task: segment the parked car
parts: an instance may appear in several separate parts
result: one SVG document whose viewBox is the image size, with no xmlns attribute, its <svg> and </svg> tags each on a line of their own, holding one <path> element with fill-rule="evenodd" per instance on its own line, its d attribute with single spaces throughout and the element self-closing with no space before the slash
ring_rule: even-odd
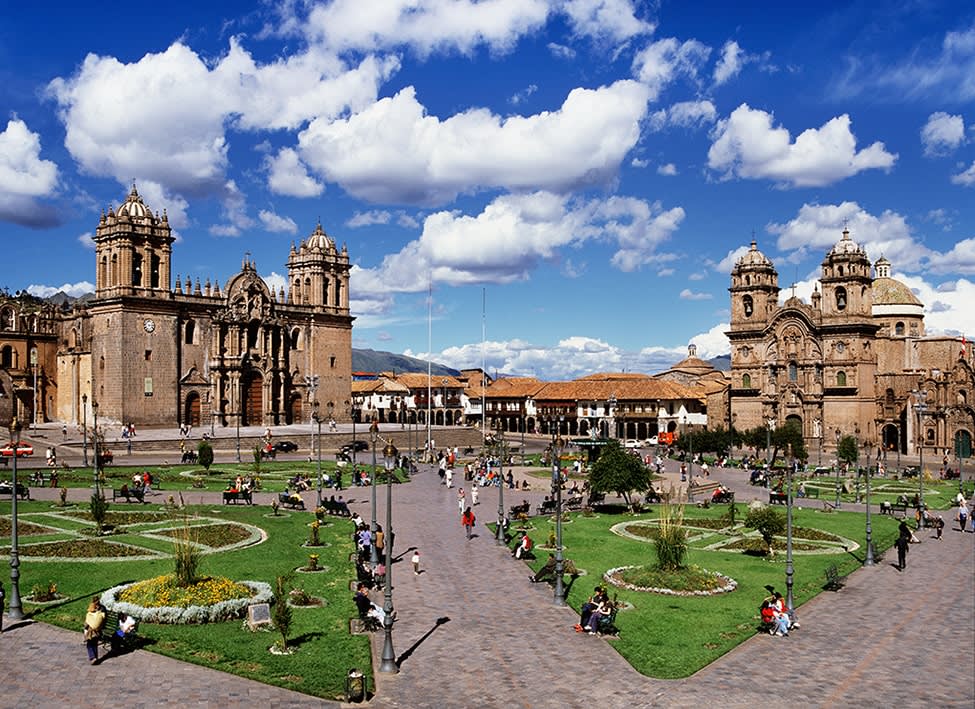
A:
<svg viewBox="0 0 975 709">
<path fill-rule="evenodd" d="M 280 452 L 293 452 L 298 450 L 298 446 L 295 442 L 286 440 L 282 440 L 274 443 L 273 446 L 273 450 Z"/>
<path fill-rule="evenodd" d="M 16 444 L 16 456 L 19 458 L 33 455 L 33 448 L 31 444 L 23 441 L 18 441 Z M 14 455 L 15 444 L 10 442 L 0 449 L 0 456 L 11 457 Z"/>
<path fill-rule="evenodd" d="M 658 438 L 657 436 L 653 436 L 647 439 L 646 438 L 645 444 L 646 446 L 651 447 L 656 446 L 658 443 Z"/>
<path fill-rule="evenodd" d="M 353 451 L 358 452 L 369 450 L 369 445 L 367 441 L 358 439 L 353 442 L 349 442 L 343 445 L 341 449 L 343 452 L 350 453 Z"/>
<path fill-rule="evenodd" d="M 639 448 L 642 446 L 641 441 L 634 439 L 627 439 L 624 443 L 624 447 L 632 449 Z"/>
</svg>

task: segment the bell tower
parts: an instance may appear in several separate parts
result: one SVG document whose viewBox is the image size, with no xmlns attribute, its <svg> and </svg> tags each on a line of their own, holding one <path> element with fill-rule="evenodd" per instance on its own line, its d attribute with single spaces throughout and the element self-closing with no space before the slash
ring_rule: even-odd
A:
<svg viewBox="0 0 975 709">
<path fill-rule="evenodd" d="M 102 213 L 94 238 L 96 249 L 96 296 L 100 298 L 136 295 L 152 295 L 170 291 L 171 256 L 173 239 L 165 210 L 161 216 L 154 214 L 144 202 L 134 186 L 124 202 L 117 210 L 111 209 Z"/>
<path fill-rule="evenodd" d="M 314 232 L 296 249 L 293 244 L 288 259 L 289 285 L 289 302 L 298 305 L 310 305 L 324 308 L 332 313 L 349 314 L 349 262 L 348 253 L 345 247 L 338 251 L 333 241 L 325 232 L 319 222 Z"/>
<path fill-rule="evenodd" d="M 844 229 L 841 240 L 831 249 L 822 263 L 822 312 L 825 319 L 872 317 L 872 287 L 871 264 L 864 250 L 851 239 L 849 229 Z"/>
</svg>

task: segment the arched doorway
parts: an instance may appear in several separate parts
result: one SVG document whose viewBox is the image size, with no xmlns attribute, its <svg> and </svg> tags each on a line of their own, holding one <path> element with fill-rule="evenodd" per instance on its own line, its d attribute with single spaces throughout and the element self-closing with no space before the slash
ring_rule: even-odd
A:
<svg viewBox="0 0 975 709">
<path fill-rule="evenodd" d="M 899 430 L 898 426 L 894 424 L 886 424 L 882 430 L 882 443 L 884 451 L 897 451 L 900 449 Z"/>
<path fill-rule="evenodd" d="M 243 415 L 241 425 L 261 425 L 263 422 L 263 377 L 258 373 L 254 373 L 243 383 Z"/>
<path fill-rule="evenodd" d="M 965 459 L 972 456 L 972 437 L 969 431 L 962 429 L 955 432 L 954 450 L 956 457 L 960 459 Z"/>
<path fill-rule="evenodd" d="M 288 422 L 290 424 L 303 422 L 303 411 L 301 395 L 296 393 L 291 396 L 289 404 L 289 418 Z"/>
<path fill-rule="evenodd" d="M 184 409 L 184 423 L 188 425 L 196 427 L 201 424 L 201 399 L 197 391 L 191 391 L 186 397 Z"/>
</svg>

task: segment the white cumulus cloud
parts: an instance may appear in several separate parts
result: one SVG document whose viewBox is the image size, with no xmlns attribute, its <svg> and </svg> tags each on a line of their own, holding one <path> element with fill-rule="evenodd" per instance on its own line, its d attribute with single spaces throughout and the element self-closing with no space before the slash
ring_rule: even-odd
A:
<svg viewBox="0 0 975 709">
<path fill-rule="evenodd" d="M 951 115 L 944 112 L 937 112 L 931 114 L 920 132 L 925 155 L 934 156 L 947 154 L 959 147 L 965 140 L 965 127 L 963 117 L 959 115 Z"/>
<path fill-rule="evenodd" d="M 24 121 L 15 118 L 8 121 L 5 129 L 0 134 L 0 220 L 31 226 L 53 226 L 55 217 L 52 210 L 40 208 L 36 199 L 51 196 L 58 184 L 58 168 L 54 162 L 40 158 L 41 146 L 39 134 L 31 132 Z"/>
<path fill-rule="evenodd" d="M 36 297 L 43 298 L 47 298 L 62 292 L 71 297 L 78 297 L 95 292 L 95 285 L 87 281 L 82 281 L 77 283 L 66 283 L 59 286 L 49 286 L 37 284 L 32 284 L 27 287 L 27 292 Z"/>
<path fill-rule="evenodd" d="M 892 166 L 898 156 L 888 152 L 882 142 L 876 142 L 861 150 L 856 150 L 856 139 L 850 129 L 850 117 L 845 114 L 832 119 L 819 128 L 807 129 L 793 141 L 787 128 L 773 127 L 773 115 L 742 104 L 715 127 L 713 143 L 708 152 L 709 167 L 727 178 L 772 179 L 783 185 L 798 187 L 823 186 L 851 176 L 868 169 L 886 169 Z"/>
<path fill-rule="evenodd" d="M 965 170 L 951 177 L 951 181 L 952 183 L 964 186 L 970 186 L 975 185 L 975 160 L 973 163 Z"/>
<path fill-rule="evenodd" d="M 353 196 L 370 201 L 435 205 L 450 202 L 461 192 L 497 188 L 516 190 L 544 189 L 561 191 L 610 181 L 639 137 L 639 125 L 646 112 L 647 94 L 644 86 L 625 79 L 598 89 L 574 89 L 558 110 L 530 116 L 501 117 L 486 109 L 470 109 L 443 120 L 427 114 L 411 86 L 359 113 L 337 121 L 315 120 L 299 137 L 299 150 L 304 163 L 328 180 L 338 183 Z"/>
<path fill-rule="evenodd" d="M 692 81 L 697 81 L 700 70 L 709 57 L 712 48 L 696 40 L 689 40 L 681 42 L 675 38 L 665 38 L 652 43 L 638 53 L 633 60 L 633 72 L 637 79 L 644 83 L 650 91 L 650 100 L 656 100 L 664 89 L 679 77 L 685 77 Z"/>
<path fill-rule="evenodd" d="M 648 123 L 650 130 L 659 131 L 673 126 L 687 128 L 698 128 L 706 124 L 714 123 L 717 114 L 713 103 L 708 100 L 677 102 L 668 108 L 656 111 L 650 115 Z"/>
<path fill-rule="evenodd" d="M 260 210 L 258 216 L 261 222 L 266 230 L 272 232 L 281 232 L 293 234 L 297 234 L 298 228 L 294 220 L 289 217 L 283 217 L 269 210 Z"/>
</svg>

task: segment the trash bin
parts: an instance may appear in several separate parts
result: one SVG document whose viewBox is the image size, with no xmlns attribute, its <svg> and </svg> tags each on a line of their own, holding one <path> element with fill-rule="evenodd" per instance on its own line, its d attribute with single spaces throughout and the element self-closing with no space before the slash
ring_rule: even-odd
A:
<svg viewBox="0 0 975 709">
<path fill-rule="evenodd" d="M 348 671 L 346 682 L 346 698 L 347 702 L 362 702 L 365 698 L 365 686 L 364 675 L 355 668 L 353 668 Z"/>
</svg>

